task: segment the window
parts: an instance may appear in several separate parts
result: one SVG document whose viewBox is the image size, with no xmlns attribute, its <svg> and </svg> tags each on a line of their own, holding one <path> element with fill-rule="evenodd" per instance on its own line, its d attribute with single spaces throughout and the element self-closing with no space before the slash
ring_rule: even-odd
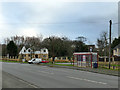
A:
<svg viewBox="0 0 120 90">
<path fill-rule="evenodd" d="M 46 57 L 46 55 L 43 55 L 43 57 Z"/>
<path fill-rule="evenodd" d="M 46 52 L 46 50 L 43 51 Z"/>
<path fill-rule="evenodd" d="M 35 61 L 35 59 L 32 60 Z"/>
<path fill-rule="evenodd" d="M 26 52 L 26 50 L 23 51 Z"/>
<path fill-rule="evenodd" d="M 29 52 L 31 52 L 30 48 L 28 51 Z"/>
</svg>

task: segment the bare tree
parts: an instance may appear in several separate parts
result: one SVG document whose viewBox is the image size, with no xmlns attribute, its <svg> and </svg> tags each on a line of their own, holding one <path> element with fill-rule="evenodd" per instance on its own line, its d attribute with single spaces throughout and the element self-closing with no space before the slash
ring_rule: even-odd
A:
<svg viewBox="0 0 120 90">
<path fill-rule="evenodd" d="M 4 44 L 8 45 L 7 44 L 11 41 L 10 40 L 9 38 L 5 38 L 4 40 Z"/>
<path fill-rule="evenodd" d="M 103 31 L 100 35 L 100 38 L 97 39 L 97 45 L 99 49 L 99 52 L 102 56 L 104 52 L 104 56 L 107 56 L 108 46 L 108 39 L 107 32 Z"/>
<path fill-rule="evenodd" d="M 45 38 L 42 43 L 44 45 L 42 46 L 48 48 L 49 52 L 49 57 L 50 55 L 53 59 L 52 63 L 53 62 L 54 64 L 54 61 L 55 57 L 68 56 L 70 56 L 72 52 L 71 49 L 72 51 L 71 43 L 72 42 L 65 37 L 61 37 L 61 38 L 56 36 L 52 36 L 48 38 Z"/>
<path fill-rule="evenodd" d="M 19 36 L 16 35 L 16 36 L 9 37 L 11 38 L 6 38 L 4 39 L 4 43 L 7 45 L 11 40 L 16 44 L 18 48 L 18 53 L 24 45 L 25 47 L 30 48 L 35 50 L 39 50 L 40 49 L 42 45 L 41 45 L 43 37 L 41 37 L 43 36 L 39 34 L 38 36 L 34 37 L 35 36 L 31 37 Z"/>
</svg>

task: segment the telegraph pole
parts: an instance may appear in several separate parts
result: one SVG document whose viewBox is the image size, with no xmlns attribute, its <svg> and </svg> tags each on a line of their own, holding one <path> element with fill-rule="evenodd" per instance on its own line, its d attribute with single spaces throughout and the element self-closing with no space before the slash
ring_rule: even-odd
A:
<svg viewBox="0 0 120 90">
<path fill-rule="evenodd" d="M 109 70 L 110 68 L 111 56 L 111 30 L 112 20 L 109 21 L 110 25 L 109 36 Z"/>
</svg>

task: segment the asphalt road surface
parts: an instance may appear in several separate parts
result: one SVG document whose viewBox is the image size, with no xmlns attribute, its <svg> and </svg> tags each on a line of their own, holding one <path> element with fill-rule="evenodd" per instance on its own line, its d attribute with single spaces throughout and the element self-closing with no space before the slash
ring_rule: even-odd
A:
<svg viewBox="0 0 120 90">
<path fill-rule="evenodd" d="M 69 69 L 63 68 L 59 68 L 43 66 L 30 64 L 26 64 L 12 63 L 4 63 L 6 62 L 2 63 L 2 71 L 3 69 L 2 78 L 2 84 L 3 88 L 37 88 L 118 88 L 118 78 L 117 76 L 113 76 L 101 74 L 84 71 Z"/>
</svg>

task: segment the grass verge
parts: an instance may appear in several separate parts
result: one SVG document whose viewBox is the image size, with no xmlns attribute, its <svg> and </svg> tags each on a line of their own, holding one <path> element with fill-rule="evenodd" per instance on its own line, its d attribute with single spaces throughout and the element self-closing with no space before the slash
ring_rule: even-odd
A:
<svg viewBox="0 0 120 90">
<path fill-rule="evenodd" d="M 27 63 L 29 62 L 24 62 L 14 61 L 2 60 L 0 60 L 0 62 L 5 62 L 16 63 Z"/>
</svg>

